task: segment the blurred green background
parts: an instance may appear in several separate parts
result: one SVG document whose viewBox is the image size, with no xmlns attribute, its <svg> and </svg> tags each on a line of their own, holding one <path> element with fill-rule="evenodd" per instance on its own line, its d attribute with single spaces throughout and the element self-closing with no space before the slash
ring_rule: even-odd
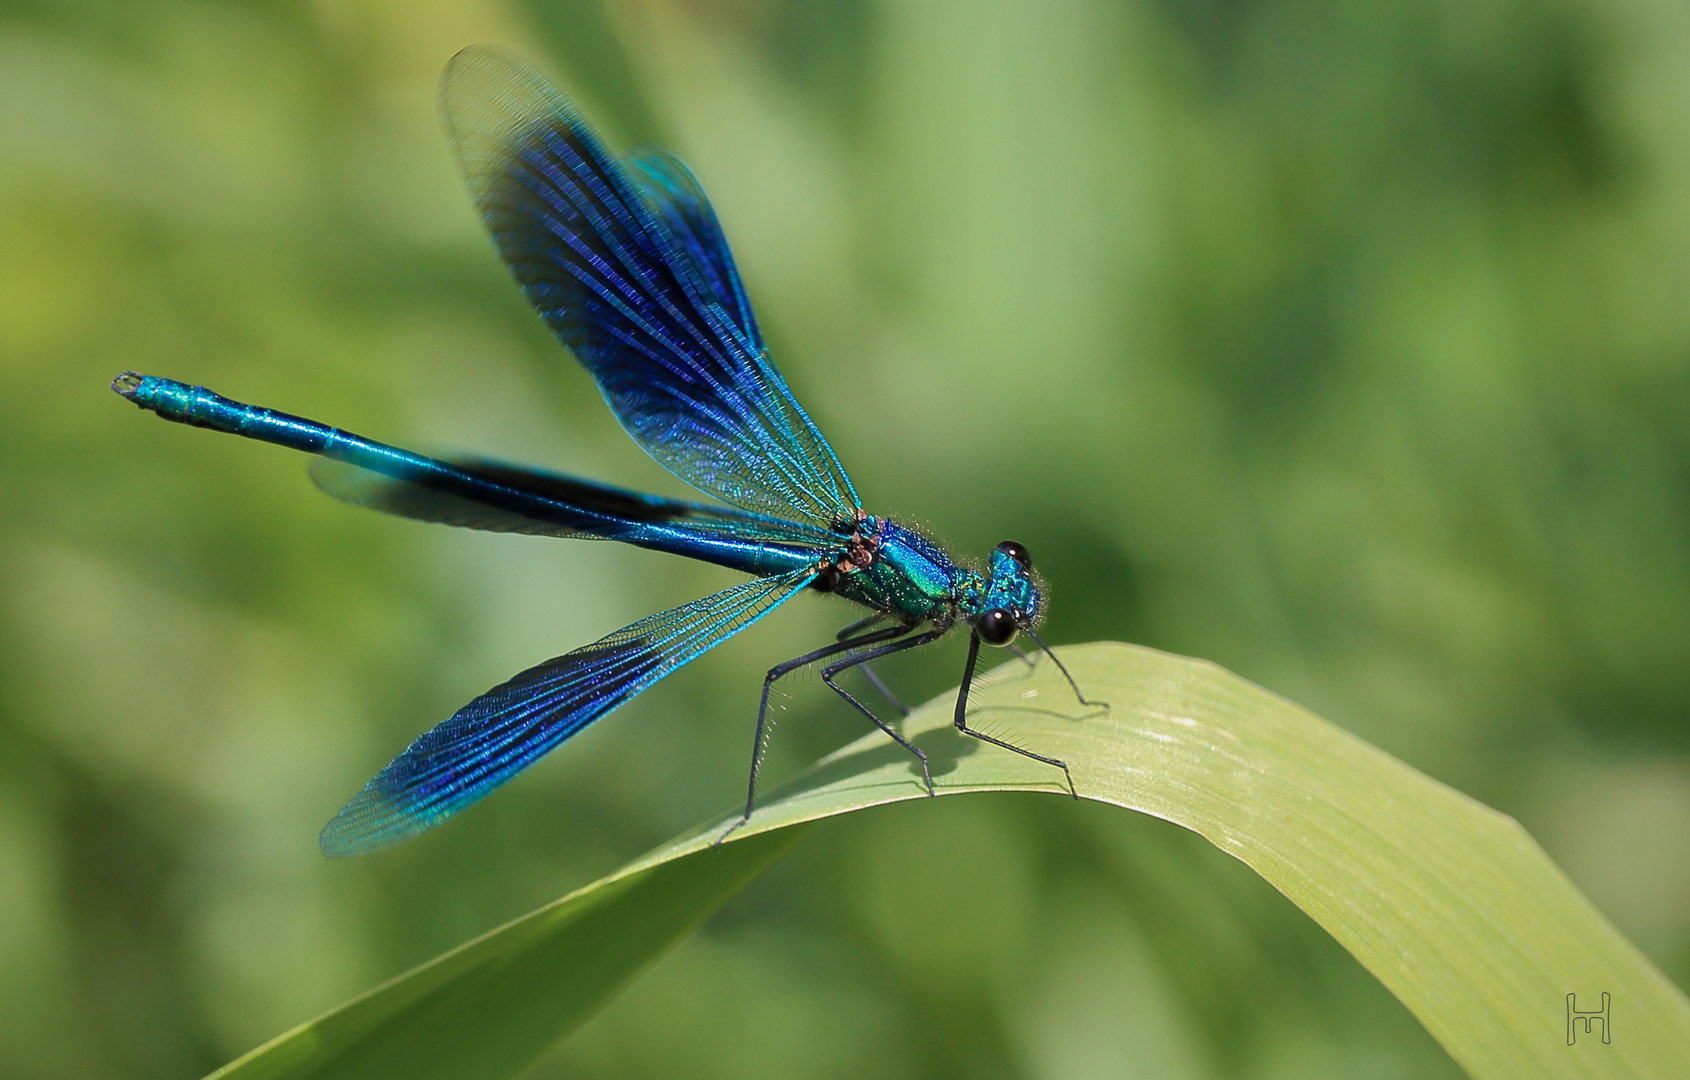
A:
<svg viewBox="0 0 1690 1080">
<path fill-rule="evenodd" d="M 144 418 L 105 389 L 125 367 L 164 374 L 424 450 L 474 450 L 675 494 L 683 490 L 621 435 L 586 377 L 540 327 L 480 234 L 434 118 L 436 73 L 463 44 L 498 40 L 553 69 L 619 147 L 657 140 L 688 157 L 714 196 L 781 366 L 877 511 L 912 519 L 970 557 L 1008 535 L 1027 543 L 1050 584 L 1053 641 L 1130 640 L 1220 661 L 1523 821 L 1598 905 L 1682 987 L 1690 977 L 1690 10 L 1676 0 L 920 0 L 271 0 L 11 0 L 0 17 L 0 1075 L 10 1078 L 190 1078 L 409 966 L 581 884 L 734 802 L 741 790 L 761 669 L 820 641 L 851 616 L 836 599 L 805 598 L 641 698 L 448 827 L 395 851 L 344 863 L 317 854 L 318 827 L 407 740 L 511 672 L 731 581 L 731 575 L 616 546 L 459 532 L 357 512 L 313 491 L 299 456 Z M 1429 1077 L 1459 1075 L 1447 1056 L 1351 958 L 1247 869 L 1167 824 L 1068 800 L 1008 795 L 904 806 L 829 825 L 535 1070 L 538 1077 Z M 771 760 L 774 780 L 862 732 L 810 674 L 795 681 Z M 913 699 L 954 685 L 962 659 L 955 641 L 884 672 Z"/>
</svg>

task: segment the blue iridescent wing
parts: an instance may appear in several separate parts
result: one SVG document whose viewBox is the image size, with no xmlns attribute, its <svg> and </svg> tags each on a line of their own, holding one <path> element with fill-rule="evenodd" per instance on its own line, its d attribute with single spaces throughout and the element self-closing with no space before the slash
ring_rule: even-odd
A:
<svg viewBox="0 0 1690 1080">
<path fill-rule="evenodd" d="M 623 163 L 652 210 L 691 261 L 697 273 L 741 333 L 758 353 L 767 351 L 724 234 L 712 206 L 699 181 L 683 161 L 664 151 L 651 149 L 626 157 Z"/>
<path fill-rule="evenodd" d="M 406 518 L 494 532 L 639 542 L 657 532 L 694 534 L 699 537 L 806 548 L 819 557 L 837 547 L 838 537 L 814 526 L 733 508 L 665 498 L 539 469 L 478 459 L 447 461 L 424 459 L 429 469 L 404 470 L 402 461 L 384 461 L 385 473 L 346 462 L 321 457 L 312 463 L 311 477 L 321 490 L 340 500 Z"/>
<path fill-rule="evenodd" d="M 696 181 L 652 156 L 638 160 L 637 179 L 611 156 L 574 106 L 540 74 L 501 51 L 478 45 L 455 55 L 442 78 L 442 114 L 468 188 L 501 257 L 546 322 L 591 373 L 625 430 L 657 460 L 688 483 L 744 509 L 830 528 L 854 522 L 861 512 L 856 493 L 831 449 L 768 359 L 716 221 Z"/>
<path fill-rule="evenodd" d="M 528 669 L 478 698 L 416 740 L 363 788 L 324 828 L 319 842 L 324 853 L 346 857 L 383 848 L 417 835 L 477 801 L 603 715 L 710 648 L 753 623 L 805 587 L 814 574 L 809 571 L 754 580 L 675 609 L 645 618 L 592 644 Z"/>
</svg>

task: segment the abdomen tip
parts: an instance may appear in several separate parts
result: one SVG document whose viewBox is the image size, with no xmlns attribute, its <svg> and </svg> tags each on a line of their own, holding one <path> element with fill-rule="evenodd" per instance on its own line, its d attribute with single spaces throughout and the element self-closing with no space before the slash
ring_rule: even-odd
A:
<svg viewBox="0 0 1690 1080">
<path fill-rule="evenodd" d="M 115 377 L 111 384 L 111 389 L 126 399 L 134 401 L 145 376 L 135 371 L 124 371 Z"/>
</svg>

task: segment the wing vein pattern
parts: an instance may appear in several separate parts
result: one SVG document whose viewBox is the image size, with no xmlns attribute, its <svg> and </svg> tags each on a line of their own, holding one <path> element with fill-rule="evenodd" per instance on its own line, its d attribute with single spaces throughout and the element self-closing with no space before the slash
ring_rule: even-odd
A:
<svg viewBox="0 0 1690 1080">
<path fill-rule="evenodd" d="M 414 461 L 385 462 L 382 472 L 340 460 L 320 458 L 312 463 L 311 477 L 320 489 L 337 499 L 396 516 L 487 531 L 569 538 L 604 539 L 644 545 L 670 536 L 692 536 L 778 545 L 821 553 L 838 545 L 839 537 L 818 527 L 735 508 L 664 498 L 536 468 L 478 459 L 443 461 L 419 457 Z"/>
<path fill-rule="evenodd" d="M 532 667 L 484 694 L 414 741 L 337 814 L 322 831 L 321 846 L 330 855 L 351 855 L 386 847 L 425 831 L 478 800 L 603 715 L 715 645 L 752 624 L 805 587 L 815 574 L 809 570 L 753 580 L 682 606 L 640 620 L 596 642 Z"/>
<path fill-rule="evenodd" d="M 650 152 L 620 162 L 608 152 L 578 111 L 538 73 L 499 50 L 477 46 L 455 56 L 442 82 L 442 110 L 463 175 L 498 251 L 543 319 L 595 378 L 607 402 L 631 437 L 677 476 L 735 506 L 835 530 L 847 526 L 861 514 L 857 496 L 833 452 L 771 363 L 714 211 L 697 180 L 676 159 Z"/>
</svg>

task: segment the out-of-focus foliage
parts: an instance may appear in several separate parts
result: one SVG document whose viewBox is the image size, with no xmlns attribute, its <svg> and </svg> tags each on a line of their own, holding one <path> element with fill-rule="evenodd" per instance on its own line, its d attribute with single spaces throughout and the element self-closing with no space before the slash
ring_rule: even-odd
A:
<svg viewBox="0 0 1690 1080">
<path fill-rule="evenodd" d="M 730 803 L 742 784 L 759 673 L 850 617 L 828 599 L 805 600 L 664 684 L 447 829 L 371 860 L 327 862 L 314 849 L 318 826 L 405 741 L 510 672 L 729 580 L 708 570 L 613 546 L 460 533 L 358 513 L 313 492 L 296 456 L 142 417 L 104 389 L 119 369 L 151 370 L 421 449 L 469 449 L 676 492 L 615 427 L 586 378 L 545 335 L 479 235 L 432 115 L 436 72 L 462 44 L 494 39 L 551 64 L 618 145 L 657 137 L 690 159 L 715 197 L 780 363 L 876 510 L 913 517 L 966 554 L 1011 535 L 1027 544 L 1050 584 L 1054 640 L 1125 639 L 1215 659 L 1522 820 L 1605 912 L 1682 986 L 1690 977 L 1690 155 L 1690 8 L 1658 0 L 1369 3 L 785 0 L 156 2 L 12 0 L 0 18 L 0 1063 L 17 1077 L 187 1077 L 595 875 Z M 1011 797 L 949 801 L 827 827 L 557 1052 L 543 1076 L 1425 1077 L 1456 1067 L 1354 960 L 1246 869 L 1170 826 L 1105 810 Z M 801 680 L 773 748 L 777 776 L 861 733 L 844 709 Z M 956 643 L 887 672 L 913 698 L 956 679 Z"/>
</svg>

